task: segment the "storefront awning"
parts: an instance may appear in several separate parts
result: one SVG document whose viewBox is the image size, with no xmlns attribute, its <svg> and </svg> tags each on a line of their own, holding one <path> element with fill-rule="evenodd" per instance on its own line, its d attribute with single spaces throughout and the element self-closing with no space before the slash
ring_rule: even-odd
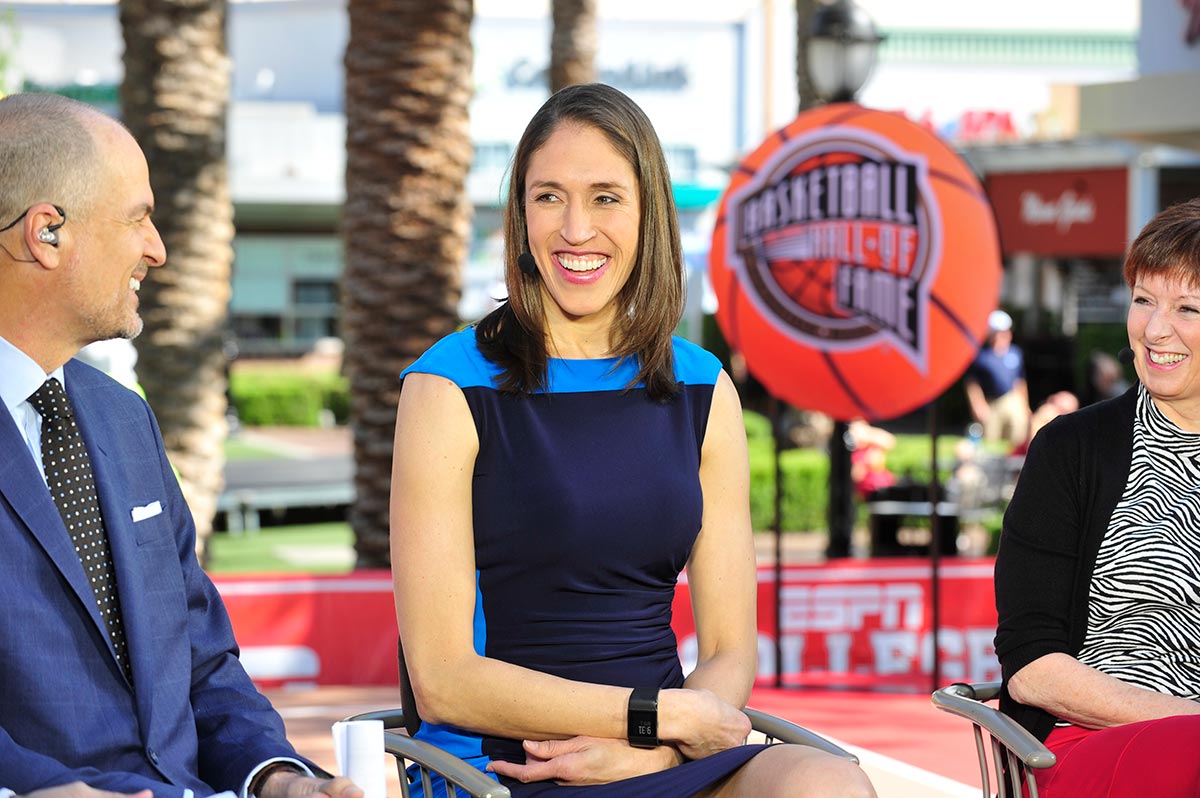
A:
<svg viewBox="0 0 1200 798">
<path fill-rule="evenodd" d="M 1131 81 L 1080 86 L 1079 128 L 1081 133 L 1116 137 L 1138 141 L 1166 144 L 1171 146 L 1200 151 L 1200 71 L 1147 75 Z"/>
</svg>

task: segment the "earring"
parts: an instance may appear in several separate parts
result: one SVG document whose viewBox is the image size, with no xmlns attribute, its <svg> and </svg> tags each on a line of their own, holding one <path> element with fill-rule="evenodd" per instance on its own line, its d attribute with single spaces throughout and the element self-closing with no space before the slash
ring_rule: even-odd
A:
<svg viewBox="0 0 1200 798">
<path fill-rule="evenodd" d="M 57 246 L 59 239 L 57 232 L 49 230 L 48 228 L 43 228 L 37 232 L 37 237 L 40 242 Z"/>
</svg>

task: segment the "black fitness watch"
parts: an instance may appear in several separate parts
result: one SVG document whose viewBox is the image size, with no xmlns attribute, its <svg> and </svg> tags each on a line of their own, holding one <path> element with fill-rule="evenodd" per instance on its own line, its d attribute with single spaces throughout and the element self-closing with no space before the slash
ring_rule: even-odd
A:
<svg viewBox="0 0 1200 798">
<path fill-rule="evenodd" d="M 658 720 L 657 707 L 659 690 L 655 688 L 634 688 L 630 697 L 628 707 L 628 725 L 627 729 L 628 741 L 632 746 L 642 748 L 652 748 L 661 745 L 658 736 Z"/>
</svg>

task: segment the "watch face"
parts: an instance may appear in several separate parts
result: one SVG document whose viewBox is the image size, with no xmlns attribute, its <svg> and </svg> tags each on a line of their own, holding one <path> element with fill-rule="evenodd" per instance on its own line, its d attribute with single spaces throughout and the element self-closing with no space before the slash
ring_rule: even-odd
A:
<svg viewBox="0 0 1200 798">
<path fill-rule="evenodd" d="M 657 732 L 657 703 L 658 691 L 646 688 L 639 688 L 634 690 L 630 698 L 628 708 L 628 724 L 627 731 L 629 743 L 636 747 L 656 747 L 659 743 Z"/>
</svg>

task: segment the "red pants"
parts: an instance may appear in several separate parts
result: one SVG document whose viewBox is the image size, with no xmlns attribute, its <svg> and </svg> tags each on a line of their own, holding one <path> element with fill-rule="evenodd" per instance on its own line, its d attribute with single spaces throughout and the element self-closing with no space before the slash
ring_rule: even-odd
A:
<svg viewBox="0 0 1200 798">
<path fill-rule="evenodd" d="M 1057 756 L 1057 763 L 1051 768 L 1034 772 L 1041 798 L 1195 798 L 1200 795 L 1200 715 L 1170 717 L 1092 731 L 1073 726 L 1055 728 L 1044 743 Z"/>
</svg>

